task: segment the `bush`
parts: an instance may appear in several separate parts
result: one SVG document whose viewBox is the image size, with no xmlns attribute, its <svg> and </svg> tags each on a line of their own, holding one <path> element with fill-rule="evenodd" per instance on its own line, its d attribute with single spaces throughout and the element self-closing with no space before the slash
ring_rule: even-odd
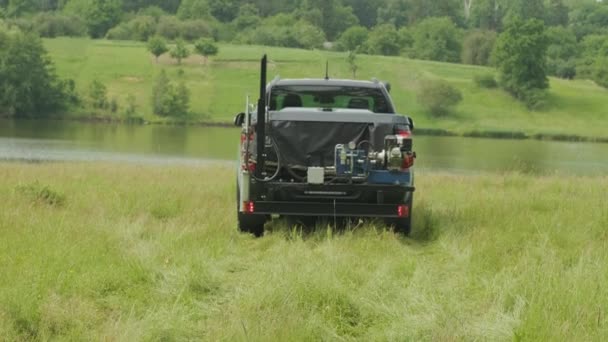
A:
<svg viewBox="0 0 608 342">
<path fill-rule="evenodd" d="M 108 107 L 107 94 L 107 89 L 105 85 L 98 80 L 94 80 L 89 87 L 89 97 L 91 101 L 92 108 L 102 109 L 106 109 Z"/>
<path fill-rule="evenodd" d="M 106 36 L 107 39 L 122 40 L 128 40 L 147 41 L 150 37 L 154 35 L 157 29 L 157 23 L 153 16 L 137 16 L 127 22 L 124 22 L 109 30 Z"/>
<path fill-rule="evenodd" d="M 394 25 L 390 24 L 384 24 L 375 27 L 369 34 L 364 50 L 370 54 L 390 56 L 399 55 L 401 49 L 400 38 L 399 34 Z"/>
<path fill-rule="evenodd" d="M 148 50 L 151 54 L 155 56 L 156 61 L 158 64 L 158 58 L 165 53 L 168 52 L 168 48 L 166 43 L 164 39 L 161 37 L 156 36 L 149 39 L 147 46 Z"/>
<path fill-rule="evenodd" d="M 531 110 L 539 110 L 545 107 L 547 103 L 548 93 L 545 89 L 531 89 L 523 94 L 522 99 L 527 108 Z"/>
<path fill-rule="evenodd" d="M 153 90 L 152 104 L 154 113 L 159 116 L 168 117 L 182 118 L 188 115 L 189 110 L 190 92 L 182 81 L 176 87 L 170 80 L 163 69 L 157 80 Z"/>
<path fill-rule="evenodd" d="M 188 41 L 193 41 L 199 39 L 203 37 L 213 37 L 213 31 L 210 25 L 206 21 L 202 20 L 188 20 L 181 23 L 180 28 L 180 37 Z"/>
<path fill-rule="evenodd" d="M 422 21 L 415 26 L 413 30 L 414 43 L 412 50 L 412 57 L 421 59 L 448 62 L 456 62 L 460 61 L 462 48 L 461 43 L 461 34 L 450 18 L 446 17 L 440 18 L 429 18 Z"/>
<path fill-rule="evenodd" d="M 544 31 L 544 22 L 535 19 L 526 21 L 516 18 L 509 21 L 504 31 L 499 37 L 495 46 L 494 55 L 500 74 L 500 85 L 517 99 L 522 101 L 530 108 L 537 108 L 543 90 L 549 87 L 548 79 L 546 75 L 546 56 L 548 41 Z"/>
<path fill-rule="evenodd" d="M 433 81 L 424 81 L 422 83 L 417 96 L 418 102 L 429 111 L 432 116 L 439 117 L 448 115 L 453 107 L 462 101 L 463 97 L 461 92 L 456 88 L 444 81 L 435 80 Z"/>
<path fill-rule="evenodd" d="M 357 26 L 353 26 L 342 33 L 338 41 L 339 50 L 344 51 L 359 51 L 364 44 L 368 37 L 368 31 L 365 27 Z"/>
<path fill-rule="evenodd" d="M 157 34 L 170 40 L 174 40 L 179 37 L 180 37 L 181 33 L 181 22 L 176 17 L 172 16 L 162 16 L 158 22 L 157 30 Z"/>
<path fill-rule="evenodd" d="M 254 30 L 244 32 L 238 35 L 235 41 L 240 43 L 299 48 L 304 48 L 309 49 L 321 47 L 325 40 L 325 36 L 321 29 L 303 20 L 296 21 L 294 17 L 290 15 L 279 15 L 265 19 L 264 24 Z"/>
<path fill-rule="evenodd" d="M 198 41 L 197 41 L 195 45 L 195 50 L 196 50 L 198 54 L 202 55 L 204 58 L 205 64 L 206 64 L 209 56 L 216 56 L 219 51 L 218 47 L 215 44 L 213 40 L 209 39 L 202 39 Z"/>
<path fill-rule="evenodd" d="M 32 17 L 32 23 L 33 29 L 41 36 L 51 38 L 63 36 L 77 37 L 86 36 L 87 34 L 87 30 L 86 23 L 80 18 L 76 16 L 63 15 L 63 14 L 51 12 L 44 12 Z"/>
<path fill-rule="evenodd" d="M 462 58 L 462 63 L 474 65 L 490 65 L 491 54 L 497 37 L 495 32 L 489 31 L 473 31 L 467 35 L 464 41 L 463 46 L 461 60 Z"/>
<path fill-rule="evenodd" d="M 474 77 L 474 81 L 477 86 L 481 88 L 486 88 L 490 89 L 495 88 L 499 85 L 498 84 L 493 74 L 486 73 L 488 74 L 477 75 Z"/>
<path fill-rule="evenodd" d="M 187 58 L 189 57 L 191 53 L 186 44 L 183 40 L 179 39 L 178 39 L 175 46 L 170 52 L 171 57 L 172 57 L 177 60 L 179 65 L 181 65 L 183 59 Z"/>
<path fill-rule="evenodd" d="M 40 38 L 33 34 L 25 34 L 15 30 L 9 34 L 4 32 L 0 27 L 0 114 L 15 116 L 42 116 L 66 110 L 78 100 L 74 90 L 74 82 L 70 80 L 62 80 L 57 77 L 54 67 L 51 62 Z"/>
</svg>

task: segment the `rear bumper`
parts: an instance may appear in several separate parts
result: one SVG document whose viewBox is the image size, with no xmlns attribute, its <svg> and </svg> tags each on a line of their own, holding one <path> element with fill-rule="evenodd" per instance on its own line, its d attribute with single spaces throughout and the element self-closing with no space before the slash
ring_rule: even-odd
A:
<svg viewBox="0 0 608 342">
<path fill-rule="evenodd" d="M 399 215 L 399 209 L 400 205 L 392 204 L 366 204 L 337 202 L 333 203 L 311 202 L 282 202 L 260 201 L 254 203 L 255 207 L 255 214 L 268 215 L 276 214 L 280 215 L 291 216 L 340 217 L 362 217 L 385 218 L 395 218 L 404 217 L 404 214 Z M 408 215 L 411 208 L 407 208 Z"/>
<path fill-rule="evenodd" d="M 252 199 L 255 209 L 255 214 L 267 215 L 304 216 L 354 217 L 403 218 L 404 206 L 409 214 L 410 209 L 406 204 L 411 202 L 411 195 L 415 190 L 414 186 L 392 185 L 348 184 L 318 185 L 286 183 L 268 183 L 261 185 L 258 194 L 263 195 Z"/>
</svg>

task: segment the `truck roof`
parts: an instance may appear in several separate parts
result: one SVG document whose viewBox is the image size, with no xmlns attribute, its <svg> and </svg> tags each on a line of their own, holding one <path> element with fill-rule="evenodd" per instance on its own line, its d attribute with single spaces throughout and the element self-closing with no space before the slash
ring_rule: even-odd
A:
<svg viewBox="0 0 608 342">
<path fill-rule="evenodd" d="M 271 87 L 276 86 L 344 86 L 348 87 L 371 88 L 385 88 L 385 86 L 382 82 L 378 81 L 362 81 L 358 80 L 338 79 L 281 79 L 271 82 L 270 85 Z"/>
</svg>

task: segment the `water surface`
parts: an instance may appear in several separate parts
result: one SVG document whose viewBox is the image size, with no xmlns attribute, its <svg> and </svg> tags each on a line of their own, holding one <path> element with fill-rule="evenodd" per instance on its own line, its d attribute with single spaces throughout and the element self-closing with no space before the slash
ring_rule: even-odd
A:
<svg viewBox="0 0 608 342">
<path fill-rule="evenodd" d="M 0 160 L 49 161 L 97 161 L 136 162 L 162 164 L 203 164 L 212 162 L 229 163 L 236 159 L 240 131 L 235 128 L 184 126 L 96 124 L 60 121 L 24 121 L 0 120 Z M 608 174 L 608 144 L 554 142 L 530 140 L 504 140 L 451 137 L 427 137 L 417 136 L 415 140 L 415 149 L 418 154 L 417 165 L 419 169 L 469 173 L 474 172 L 492 172 L 515 171 L 538 174 L 559 173 L 583 175 Z"/>
</svg>

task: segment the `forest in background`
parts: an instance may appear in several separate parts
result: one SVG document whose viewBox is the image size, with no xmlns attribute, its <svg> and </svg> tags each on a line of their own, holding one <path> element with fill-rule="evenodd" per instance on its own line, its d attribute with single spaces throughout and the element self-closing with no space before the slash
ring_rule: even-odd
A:
<svg viewBox="0 0 608 342">
<path fill-rule="evenodd" d="M 67 36 L 157 43 L 168 40 L 169 48 L 160 43 L 159 53 L 170 52 L 179 61 L 189 54 L 187 44 L 213 49 L 210 42 L 346 51 L 356 54 L 399 56 L 416 59 L 497 67 L 499 74 L 498 82 L 502 88 L 532 109 L 542 108 L 546 101 L 547 77 L 591 79 L 601 86 L 608 87 L 608 3 L 595 0 L 572 1 L 566 0 L 365 0 L 247 1 L 239 0 L 0 0 L 0 44 L 10 47 L 0 53 L 4 65 L 29 54 L 20 41 L 35 41 L 37 36 L 48 38 Z M 36 114 L 35 109 L 40 107 L 40 111 L 69 107 L 58 103 L 76 102 L 71 81 L 53 80 L 52 64 L 44 55 L 37 63 L 50 70 L 52 89 L 65 90 L 49 97 L 66 99 L 42 104 L 7 105 L 23 98 L 7 80 L 22 77 L 18 67 L 0 71 L 5 80 L 0 86 L 11 98 L 0 99 L 0 112 Z M 30 52 L 41 51 L 37 43 L 30 43 Z M 493 87 L 493 76 L 479 81 Z M 7 33 L 15 30 L 26 36 L 19 38 Z M 185 102 L 176 94 L 169 102 Z M 168 50 L 173 43 L 181 53 Z M 103 85 L 91 84 L 102 90 Z"/>
</svg>

